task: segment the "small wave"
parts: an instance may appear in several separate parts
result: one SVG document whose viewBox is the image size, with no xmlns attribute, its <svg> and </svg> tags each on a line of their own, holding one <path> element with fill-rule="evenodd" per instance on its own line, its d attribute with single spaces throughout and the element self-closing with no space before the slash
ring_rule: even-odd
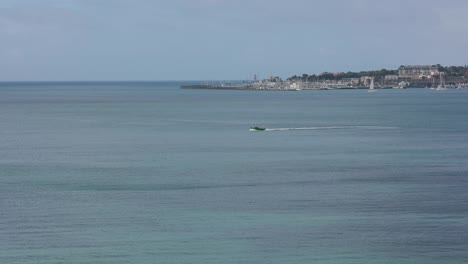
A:
<svg viewBox="0 0 468 264">
<path fill-rule="evenodd" d="M 308 127 L 288 128 L 267 128 L 266 131 L 281 131 L 302 130 L 328 130 L 347 129 L 362 129 L 373 130 L 394 129 L 398 129 L 398 127 L 382 126 L 327 126 L 325 127 Z"/>
</svg>

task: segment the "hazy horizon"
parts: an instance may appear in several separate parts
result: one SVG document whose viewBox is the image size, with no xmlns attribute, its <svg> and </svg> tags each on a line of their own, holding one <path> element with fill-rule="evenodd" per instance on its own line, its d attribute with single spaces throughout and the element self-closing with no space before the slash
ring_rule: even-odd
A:
<svg viewBox="0 0 468 264">
<path fill-rule="evenodd" d="M 115 82 L 186 82 L 221 81 L 236 81 L 253 80 L 255 75 L 257 74 L 257 79 L 269 78 L 271 76 L 277 76 L 285 79 L 294 76 L 301 76 L 306 72 L 299 72 L 294 74 L 286 76 L 270 73 L 262 75 L 258 75 L 258 73 L 252 73 L 245 77 L 247 78 L 231 79 L 218 79 L 214 78 L 210 79 L 149 79 L 89 79 L 75 80 L 71 79 L 67 80 L 54 79 L 46 80 L 1 80 L 0 78 L 0 83 L 71 83 L 94 82 L 110 83 Z M 382 70 L 382 69 L 389 70 L 396 70 L 403 65 L 399 65 L 399 66 L 391 68 L 379 68 L 371 69 L 355 70 L 350 72 L 360 72 Z M 326 72 L 308 72 L 309 75 L 319 75 Z M 450 66 L 462 66 L 466 67 L 466 65 L 440 65 L 445 67 Z M 349 71 L 329 71 L 328 72 L 334 73 L 343 72 L 345 73 Z M 420 64 L 414 63 L 413 62 L 405 65 L 418 65 Z M 435 63 L 430 65 L 436 65 Z"/>
<path fill-rule="evenodd" d="M 386 68 L 394 69 L 403 64 L 424 64 L 465 65 L 468 61 L 468 55 L 464 51 L 468 45 L 468 37 L 466 33 L 468 2 L 457 0 L 443 2 L 430 0 L 378 2 L 367 0 L 333 1 L 317 1 L 295 0 L 291 1 L 265 0 L 241 1 L 214 0 L 138 1 L 119 0 L 111 1 L 71 0 L 4 0 L 0 5 L 0 81 L 118 81 L 241 80 L 258 73 L 262 78 L 271 74 L 285 78 L 297 74 L 307 73 L 361 71 Z"/>
</svg>

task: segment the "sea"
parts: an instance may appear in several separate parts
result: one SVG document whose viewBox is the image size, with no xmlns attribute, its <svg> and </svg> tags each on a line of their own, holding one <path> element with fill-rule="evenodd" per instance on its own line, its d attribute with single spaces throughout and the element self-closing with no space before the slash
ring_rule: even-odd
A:
<svg viewBox="0 0 468 264">
<path fill-rule="evenodd" d="M 468 264 L 468 89 L 437 91 L 426 89 L 384 90 L 369 94 L 366 90 L 294 91 L 287 92 L 265 91 L 193 90 L 180 89 L 179 85 L 197 82 L 41 82 L 37 83 L 0 83 L 0 264 L 118 264 L 122 263 L 201 264 L 244 263 L 267 264 L 304 263 L 321 264 Z M 250 132 L 252 126 L 265 127 L 266 131 Z"/>
</svg>

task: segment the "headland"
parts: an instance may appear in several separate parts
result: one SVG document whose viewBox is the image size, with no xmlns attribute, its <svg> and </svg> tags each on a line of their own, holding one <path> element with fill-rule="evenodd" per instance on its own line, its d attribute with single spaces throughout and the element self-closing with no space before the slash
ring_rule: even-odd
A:
<svg viewBox="0 0 468 264">
<path fill-rule="evenodd" d="M 228 90 L 255 90 L 288 91 L 311 90 L 350 89 L 368 89 L 374 81 L 376 89 L 394 89 L 417 88 L 468 88 L 468 66 L 451 66 L 445 67 L 438 64 L 433 65 L 403 65 L 395 70 L 389 70 L 385 69 L 377 70 L 354 72 L 323 72 L 319 74 L 303 74 L 300 76 L 294 75 L 284 80 L 280 77 L 272 76 L 268 78 L 259 80 L 256 75 L 253 80 L 206 82 L 194 85 L 185 85 L 180 87 L 184 89 L 205 89 Z"/>
</svg>

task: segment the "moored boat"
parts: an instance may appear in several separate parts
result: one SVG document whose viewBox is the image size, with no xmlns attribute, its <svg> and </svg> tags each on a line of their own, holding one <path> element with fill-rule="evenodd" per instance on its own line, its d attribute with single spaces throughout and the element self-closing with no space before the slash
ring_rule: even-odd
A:
<svg viewBox="0 0 468 264">
<path fill-rule="evenodd" d="M 378 90 L 375 90 L 374 78 L 372 78 L 370 86 L 368 92 L 375 92 Z"/>
</svg>

